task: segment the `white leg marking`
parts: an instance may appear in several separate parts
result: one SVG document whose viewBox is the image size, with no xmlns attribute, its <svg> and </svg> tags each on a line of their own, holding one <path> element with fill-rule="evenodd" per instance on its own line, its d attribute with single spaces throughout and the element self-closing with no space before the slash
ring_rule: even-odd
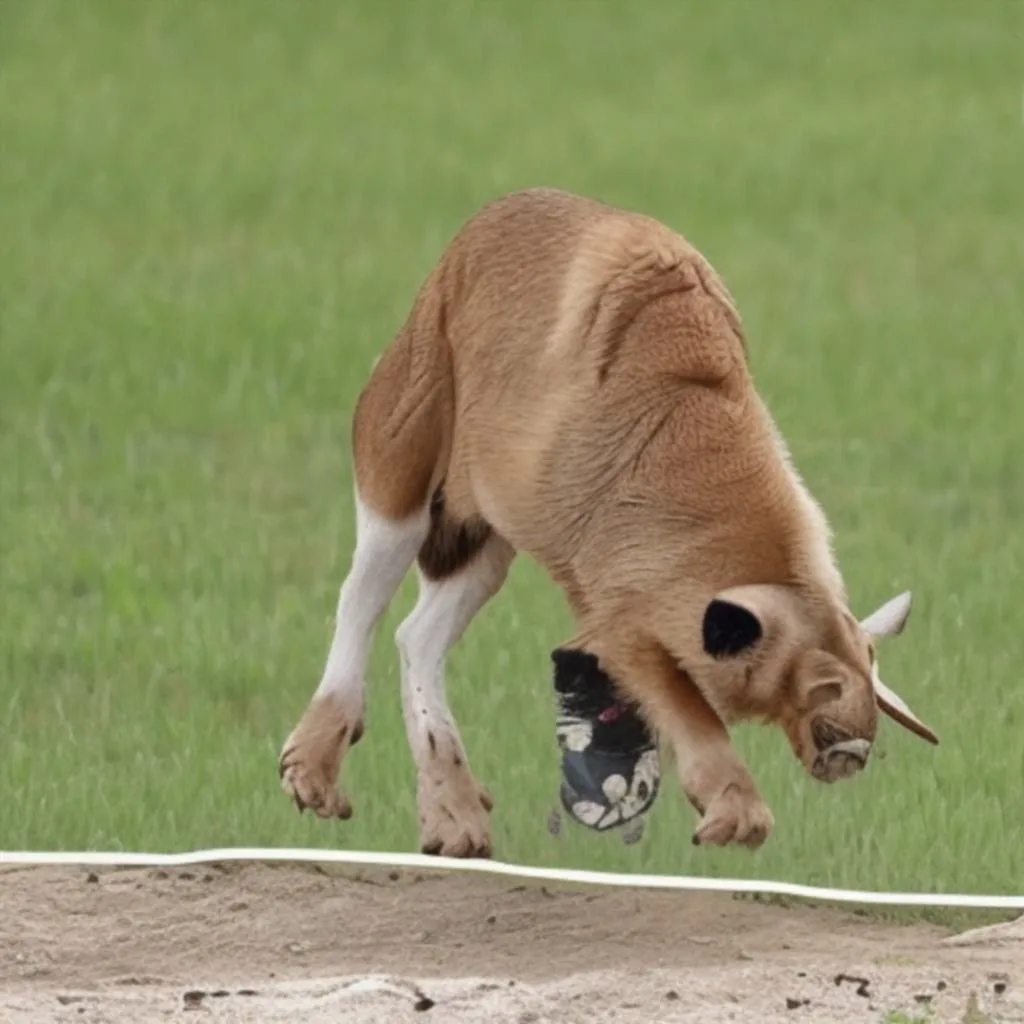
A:
<svg viewBox="0 0 1024 1024">
<path fill-rule="evenodd" d="M 366 507 L 357 497 L 356 504 L 357 540 L 350 571 L 340 589 L 336 613 L 335 631 L 322 676 L 314 697 L 334 696 L 362 714 L 364 699 L 364 680 L 377 624 L 399 588 L 429 532 L 429 512 L 425 509 L 403 523 L 388 521 Z"/>
<path fill-rule="evenodd" d="M 293 798 L 300 810 L 310 806 L 322 817 L 348 818 L 353 811 L 345 794 L 334 787 L 345 752 L 361 736 L 365 707 L 365 676 L 377 623 L 393 598 L 430 530 L 429 513 L 426 508 L 401 524 L 387 520 L 365 506 L 356 496 L 357 539 L 350 570 L 340 590 L 334 635 L 319 685 L 304 715 L 283 746 L 279 764 L 283 789 Z"/>
<path fill-rule="evenodd" d="M 491 847 L 487 814 L 491 801 L 472 776 L 460 734 L 445 697 L 444 663 L 447 655 L 461 637 L 473 617 L 502 586 L 515 551 L 503 540 L 493 536 L 468 566 L 452 577 L 436 583 L 420 576 L 420 596 L 414 609 L 395 634 L 401 660 L 403 713 L 410 747 L 418 768 L 419 782 L 418 798 L 421 827 L 421 846 L 425 851 L 450 856 L 489 856 Z"/>
</svg>

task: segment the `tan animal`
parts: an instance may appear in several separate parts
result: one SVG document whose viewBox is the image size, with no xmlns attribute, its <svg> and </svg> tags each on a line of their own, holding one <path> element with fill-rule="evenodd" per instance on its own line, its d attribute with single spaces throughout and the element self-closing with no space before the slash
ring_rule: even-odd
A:
<svg viewBox="0 0 1024 1024">
<path fill-rule="evenodd" d="M 473 774 L 444 693 L 444 659 L 476 613 L 500 589 L 517 550 L 536 558 L 565 593 L 578 627 L 569 647 L 592 653 L 674 756 L 681 786 L 700 816 L 695 843 L 761 845 L 774 819 L 729 738 L 728 724 L 753 719 L 779 724 L 806 770 L 829 782 L 863 768 L 876 733 L 878 708 L 931 743 L 938 739 L 878 677 L 875 640 L 901 631 L 911 606 L 902 594 L 861 623 L 850 613 L 824 515 L 802 483 L 749 372 L 742 324 L 730 294 L 709 263 L 684 239 L 656 220 L 553 189 L 529 189 L 490 202 L 462 227 L 422 286 L 408 318 L 376 364 L 354 410 L 353 444 L 358 536 L 349 573 L 341 588 L 334 637 L 320 685 L 279 756 L 283 787 L 299 804 L 327 817 L 349 818 L 352 805 L 335 786 L 341 760 L 364 731 L 364 677 L 376 624 L 414 561 L 421 581 L 418 603 L 397 631 L 405 726 L 417 769 L 421 849 L 449 856 L 490 856 L 490 799 Z"/>
</svg>

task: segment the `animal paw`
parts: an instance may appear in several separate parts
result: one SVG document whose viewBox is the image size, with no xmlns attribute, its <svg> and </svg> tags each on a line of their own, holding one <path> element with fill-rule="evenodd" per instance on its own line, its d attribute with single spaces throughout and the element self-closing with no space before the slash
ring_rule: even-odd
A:
<svg viewBox="0 0 1024 1024">
<path fill-rule="evenodd" d="M 754 849 L 762 845 L 774 827 L 774 819 L 771 811 L 752 788 L 732 783 L 708 804 L 693 837 L 694 844 L 723 846 L 734 843 Z"/>
<path fill-rule="evenodd" d="M 457 858 L 489 858 L 492 854 L 492 843 L 489 825 L 489 816 L 493 803 L 488 793 L 476 782 L 468 771 L 463 770 L 431 778 L 420 776 L 418 791 L 418 802 L 420 826 L 420 849 L 425 854 Z"/>
<path fill-rule="evenodd" d="M 313 701 L 283 746 L 279 759 L 279 773 L 283 789 L 294 801 L 300 812 L 308 808 L 324 819 L 332 818 L 349 819 L 352 814 L 352 806 L 346 794 L 335 786 L 341 762 L 348 749 L 360 739 L 363 731 L 362 717 L 349 715 L 337 700 L 327 696 Z"/>
</svg>

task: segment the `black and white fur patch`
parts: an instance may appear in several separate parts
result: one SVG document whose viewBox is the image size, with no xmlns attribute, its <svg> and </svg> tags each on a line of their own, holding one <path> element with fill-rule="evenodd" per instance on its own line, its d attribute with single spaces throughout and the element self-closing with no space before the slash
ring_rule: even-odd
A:
<svg viewBox="0 0 1024 1024">
<path fill-rule="evenodd" d="M 552 653 L 557 709 L 556 735 L 562 755 L 561 803 L 566 812 L 581 825 L 602 832 L 635 822 L 651 808 L 659 790 L 661 770 L 656 742 L 635 704 L 621 698 L 594 655 L 578 650 L 558 649 Z"/>
</svg>

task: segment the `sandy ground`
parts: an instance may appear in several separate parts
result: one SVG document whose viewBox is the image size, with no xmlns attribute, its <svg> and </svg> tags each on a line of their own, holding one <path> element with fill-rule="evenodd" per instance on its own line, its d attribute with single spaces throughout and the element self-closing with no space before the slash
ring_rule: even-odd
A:
<svg viewBox="0 0 1024 1024">
<path fill-rule="evenodd" d="M 935 1021 L 1024 1021 L 1024 923 L 954 946 L 940 927 L 887 925 L 849 911 L 775 904 L 714 894 L 558 888 L 488 876 L 341 871 L 305 865 L 230 864 L 171 869 L 0 868 L 0 1022 L 139 1024 L 146 1021 L 318 1022 L 445 1022 L 673 1024 L 677 1022 L 880 1021 L 894 1010 Z"/>
</svg>

